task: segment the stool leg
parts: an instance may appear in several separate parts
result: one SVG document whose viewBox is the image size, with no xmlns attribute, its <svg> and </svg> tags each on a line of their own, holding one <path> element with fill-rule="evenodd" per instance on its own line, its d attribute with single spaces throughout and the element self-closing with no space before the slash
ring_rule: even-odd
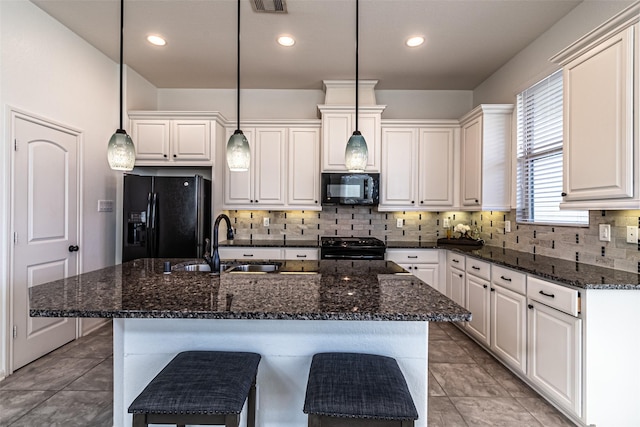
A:
<svg viewBox="0 0 640 427">
<path fill-rule="evenodd" d="M 227 414 L 229 415 L 225 415 L 225 427 L 238 427 L 239 425 L 239 418 L 240 418 L 238 414 Z"/>
<path fill-rule="evenodd" d="M 319 415 L 313 414 L 309 414 L 308 417 L 308 427 L 321 427 L 321 419 Z"/>
<path fill-rule="evenodd" d="M 256 382 L 255 377 L 249 392 L 247 406 L 248 404 L 247 413 L 248 413 L 247 418 L 247 427 L 255 427 L 256 397 Z"/>
<path fill-rule="evenodd" d="M 148 423 L 146 421 L 146 414 L 134 414 L 133 417 L 132 427 L 148 427 Z"/>
</svg>

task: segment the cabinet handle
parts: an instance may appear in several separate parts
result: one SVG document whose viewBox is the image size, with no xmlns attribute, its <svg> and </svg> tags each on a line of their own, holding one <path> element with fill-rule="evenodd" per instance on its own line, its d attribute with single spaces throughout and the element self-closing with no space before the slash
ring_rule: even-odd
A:
<svg viewBox="0 0 640 427">
<path fill-rule="evenodd" d="M 305 258 L 308 256 L 306 255 L 302 255 L 298 254 L 297 256 L 296 254 L 296 257 L 301 258 Z"/>
<path fill-rule="evenodd" d="M 529 309 L 533 309 L 535 307 L 533 305 L 529 304 L 528 307 Z"/>
<path fill-rule="evenodd" d="M 452 259 L 452 262 L 459 263 L 459 260 L 455 259 Z"/>
<path fill-rule="evenodd" d="M 539 292 L 540 294 L 548 297 L 555 298 L 555 295 L 554 294 L 550 294 L 543 292 L 545 291 L 540 290 Z"/>
<path fill-rule="evenodd" d="M 484 284 L 483 287 L 484 289 L 488 288 L 488 285 Z"/>
<path fill-rule="evenodd" d="M 472 266 L 472 269 L 476 270 L 480 270 L 480 267 L 474 266 Z"/>
<path fill-rule="evenodd" d="M 495 288 L 491 288 L 490 290 L 491 292 L 495 292 Z"/>
<path fill-rule="evenodd" d="M 513 279 L 504 276 L 500 276 L 500 278 L 508 282 L 511 282 L 512 280 Z"/>
<path fill-rule="evenodd" d="M 79 246 L 75 245 L 71 245 L 68 247 L 68 251 L 71 252 L 75 252 L 79 251 Z"/>
<path fill-rule="evenodd" d="M 252 257 L 255 255 L 253 254 L 243 254 L 243 257 Z"/>
<path fill-rule="evenodd" d="M 562 192 L 561 195 L 563 197 L 567 196 L 567 193 L 566 192 Z"/>
<path fill-rule="evenodd" d="M 419 257 L 417 256 L 407 256 L 407 258 L 412 259 L 416 259 Z"/>
</svg>

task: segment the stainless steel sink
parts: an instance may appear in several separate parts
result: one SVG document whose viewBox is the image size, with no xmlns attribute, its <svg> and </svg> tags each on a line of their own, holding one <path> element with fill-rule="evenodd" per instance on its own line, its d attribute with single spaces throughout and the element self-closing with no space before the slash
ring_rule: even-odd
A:
<svg viewBox="0 0 640 427">
<path fill-rule="evenodd" d="M 230 273 L 269 273 L 276 272 L 280 269 L 280 264 L 276 263 L 272 263 L 268 264 L 243 264 L 231 266 L 223 271 Z"/>
<path fill-rule="evenodd" d="M 204 263 L 202 264 L 195 264 L 187 265 L 181 268 L 177 269 L 178 271 L 183 270 L 181 271 L 198 272 L 210 272 L 211 268 L 208 264 Z"/>
</svg>

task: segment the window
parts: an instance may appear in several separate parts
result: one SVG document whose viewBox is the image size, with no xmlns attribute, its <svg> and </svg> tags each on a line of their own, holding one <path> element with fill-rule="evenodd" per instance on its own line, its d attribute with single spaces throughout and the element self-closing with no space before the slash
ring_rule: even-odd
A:
<svg viewBox="0 0 640 427">
<path fill-rule="evenodd" d="M 563 158 L 562 154 L 563 134 L 563 92 L 562 72 L 558 71 L 518 95 L 517 100 L 517 133 L 518 143 L 517 166 L 517 218 L 518 222 L 565 225 L 588 225 L 588 211 L 559 210 L 563 185 Z"/>
</svg>

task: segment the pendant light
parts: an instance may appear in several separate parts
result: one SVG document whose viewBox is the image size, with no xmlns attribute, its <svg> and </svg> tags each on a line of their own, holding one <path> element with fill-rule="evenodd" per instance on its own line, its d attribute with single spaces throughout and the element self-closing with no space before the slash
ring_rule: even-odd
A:
<svg viewBox="0 0 640 427">
<path fill-rule="evenodd" d="M 368 150 L 366 142 L 358 129 L 358 94 L 359 90 L 358 73 L 359 30 L 359 0 L 356 0 L 356 69 L 355 92 L 355 129 L 352 135 L 348 140 L 345 152 L 345 164 L 348 171 L 353 172 L 364 172 L 367 166 Z"/>
<path fill-rule="evenodd" d="M 113 170 L 130 171 L 134 168 L 135 160 L 135 148 L 132 140 L 123 127 L 123 43 L 124 21 L 124 0 L 121 0 L 120 50 L 120 87 L 119 120 L 120 126 L 109 140 L 107 154 L 109 166 Z"/>
<path fill-rule="evenodd" d="M 228 166 L 231 171 L 248 171 L 250 164 L 250 149 L 248 141 L 240 128 L 240 0 L 237 3 L 237 127 L 234 133 L 230 138 L 227 144 L 226 151 L 227 162 Z"/>
</svg>

